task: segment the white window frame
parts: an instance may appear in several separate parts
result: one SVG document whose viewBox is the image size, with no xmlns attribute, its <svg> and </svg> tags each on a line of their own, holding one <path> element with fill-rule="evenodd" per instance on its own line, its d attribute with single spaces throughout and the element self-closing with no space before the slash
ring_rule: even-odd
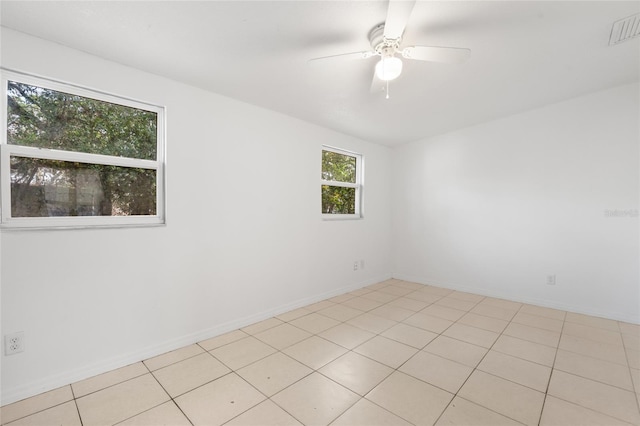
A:
<svg viewBox="0 0 640 426">
<path fill-rule="evenodd" d="M 0 79 L 2 98 L 0 108 L 0 229 L 26 229 L 116 227 L 161 225 L 165 224 L 165 135 L 165 111 L 163 107 L 71 84 L 33 75 L 0 68 Z M 8 80 L 49 89 L 152 112 L 157 113 L 157 135 L 156 160 L 148 160 L 71 151 L 67 151 L 8 144 L 7 137 L 8 101 L 7 103 Z M 156 170 L 156 215 L 108 216 L 19 217 L 11 217 L 11 187 L 10 160 L 12 156 L 83 163 L 138 168 Z"/>
<path fill-rule="evenodd" d="M 321 157 L 323 150 L 356 158 L 356 182 L 354 183 L 336 181 L 321 179 L 321 183 L 320 188 L 325 185 L 339 187 L 355 188 L 355 214 L 341 214 L 321 213 L 322 219 L 325 220 L 339 220 L 360 219 L 364 218 L 363 200 L 364 174 L 364 159 L 362 154 L 326 145 L 322 145 L 321 150 Z M 322 170 L 322 161 L 320 165 Z"/>
</svg>

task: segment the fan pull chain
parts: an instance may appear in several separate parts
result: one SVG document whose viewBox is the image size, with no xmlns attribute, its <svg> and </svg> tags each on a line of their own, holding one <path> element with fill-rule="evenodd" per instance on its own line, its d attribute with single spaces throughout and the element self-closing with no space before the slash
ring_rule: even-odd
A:
<svg viewBox="0 0 640 426">
<path fill-rule="evenodd" d="M 387 80 L 386 83 L 386 99 L 389 99 L 389 80 Z"/>
</svg>

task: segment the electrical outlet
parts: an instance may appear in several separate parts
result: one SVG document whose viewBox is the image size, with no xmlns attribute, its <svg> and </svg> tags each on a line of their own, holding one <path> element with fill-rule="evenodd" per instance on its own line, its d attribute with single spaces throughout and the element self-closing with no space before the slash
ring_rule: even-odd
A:
<svg viewBox="0 0 640 426">
<path fill-rule="evenodd" d="M 553 275 L 547 275 L 547 282 L 546 280 L 547 285 L 556 285 L 556 276 L 555 274 Z"/>
<path fill-rule="evenodd" d="M 18 332 L 11 334 L 5 335 L 5 355 L 11 355 L 25 351 L 24 350 L 24 332 Z"/>
<path fill-rule="evenodd" d="M 356 271 L 358 270 L 359 266 L 359 262 L 357 261 L 355 261 L 353 266 L 353 270 Z"/>
</svg>

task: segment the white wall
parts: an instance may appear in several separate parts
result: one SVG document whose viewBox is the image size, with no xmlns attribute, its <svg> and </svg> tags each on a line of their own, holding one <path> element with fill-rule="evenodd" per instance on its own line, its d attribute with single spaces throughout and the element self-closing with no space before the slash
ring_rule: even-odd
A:
<svg viewBox="0 0 640 426">
<path fill-rule="evenodd" d="M 167 106 L 168 225 L 164 227 L 104 230 L 0 231 L 0 272 L 1 334 L 25 331 L 26 352 L 0 359 L 3 404 L 239 327 L 281 311 L 389 277 L 393 271 L 396 277 L 640 323 L 638 217 L 606 218 L 605 210 L 638 209 L 639 179 L 638 85 L 624 86 L 410 144 L 392 150 L 182 84 L 116 64 L 2 28 L 1 65 Z M 366 220 L 328 222 L 319 220 L 320 145 L 324 143 L 364 153 L 366 164 Z M 353 273 L 352 264 L 355 259 L 365 259 L 367 269 Z M 544 285 L 548 273 L 557 275 L 557 286 Z"/>
<path fill-rule="evenodd" d="M 390 277 L 390 150 L 269 111 L 113 63 L 3 28 L 1 65 L 166 106 L 167 120 L 168 225 L 164 227 L 98 230 L 0 231 L 2 334 L 25 331 L 26 352 L 1 358 L 2 404 L 207 338 L 304 304 Z M 320 217 L 320 151 L 323 143 L 363 153 L 366 163 L 366 219 L 357 221 L 322 221 Z M 353 260 L 366 260 L 366 269 L 353 272 Z"/>
<path fill-rule="evenodd" d="M 633 83 L 399 147 L 394 151 L 392 197 L 393 201 L 394 277 L 633 322 L 640 322 L 640 262 L 638 217 L 605 217 L 605 210 L 637 210 L 639 206 L 639 85 Z M 546 285 L 546 276 L 556 274 L 556 286 Z"/>
</svg>

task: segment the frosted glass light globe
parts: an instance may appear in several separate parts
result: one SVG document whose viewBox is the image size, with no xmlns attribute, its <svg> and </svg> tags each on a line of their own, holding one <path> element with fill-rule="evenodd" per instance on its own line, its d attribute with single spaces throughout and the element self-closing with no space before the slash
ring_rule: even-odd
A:
<svg viewBox="0 0 640 426">
<path fill-rule="evenodd" d="M 376 75 L 380 80 L 384 81 L 388 81 L 392 80 L 396 78 L 401 74 L 402 70 L 402 62 L 399 58 L 392 56 L 387 57 L 383 57 L 376 65 L 375 70 Z"/>
</svg>

